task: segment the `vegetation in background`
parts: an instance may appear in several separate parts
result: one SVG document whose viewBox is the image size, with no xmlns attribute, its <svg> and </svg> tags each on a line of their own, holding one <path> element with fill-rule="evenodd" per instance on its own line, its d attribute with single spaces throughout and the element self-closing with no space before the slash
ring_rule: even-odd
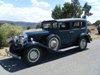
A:
<svg viewBox="0 0 100 75">
<path fill-rule="evenodd" d="M 67 18 L 78 17 L 76 18 L 81 17 L 82 12 L 81 7 L 75 7 L 73 4 L 69 3 L 65 3 L 62 8 L 60 5 L 56 5 L 53 11 L 52 12 L 52 18 L 57 19 L 63 18 Z"/>
<path fill-rule="evenodd" d="M 72 0 L 72 2 L 70 3 L 67 2 L 63 4 L 63 7 L 59 6 L 61 5 L 56 5 L 52 12 L 52 18 L 55 19 L 68 18 L 80 18 L 84 10 L 84 14 L 83 18 L 86 18 L 86 16 L 90 16 L 93 14 L 91 13 L 90 12 L 91 6 L 86 3 L 85 2 L 84 7 L 81 6 L 78 0 Z"/>
<path fill-rule="evenodd" d="M 6 38 L 7 39 L 5 36 L 4 31 L 0 29 L 0 48 L 5 45 L 7 44 Z"/>
<path fill-rule="evenodd" d="M 32 28 L 33 27 L 29 26 L 28 25 L 27 30 L 32 29 Z"/>
<path fill-rule="evenodd" d="M 41 22 L 39 22 L 36 26 L 35 28 L 37 29 L 42 28 Z"/>
<path fill-rule="evenodd" d="M 10 24 L 8 24 L 7 23 L 0 26 L 0 47 L 7 45 L 7 39 L 10 37 L 18 35 L 23 31 L 23 28 L 19 26 L 15 26 Z"/>
<path fill-rule="evenodd" d="M 91 6 L 87 4 L 89 3 L 86 2 L 83 7 L 82 9 L 84 12 L 84 16 L 81 16 L 86 19 L 87 16 L 90 16 L 94 14 L 90 12 L 91 8 Z"/>
<path fill-rule="evenodd" d="M 94 24 L 94 25 L 99 26 L 100 24 L 100 20 L 97 20 Z"/>
</svg>

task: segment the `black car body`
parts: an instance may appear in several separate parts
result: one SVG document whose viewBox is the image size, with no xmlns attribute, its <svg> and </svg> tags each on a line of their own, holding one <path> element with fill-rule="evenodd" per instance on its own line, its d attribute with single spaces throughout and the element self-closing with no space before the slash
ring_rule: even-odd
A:
<svg viewBox="0 0 100 75">
<path fill-rule="evenodd" d="M 11 55 L 17 58 L 22 58 L 30 65 L 37 64 L 35 63 L 39 62 L 42 55 L 45 50 L 49 51 L 50 52 L 59 52 L 63 49 L 74 46 L 78 46 L 81 50 L 86 49 L 87 45 L 87 43 L 90 43 L 91 39 L 90 35 L 88 34 L 87 25 L 87 21 L 85 19 L 77 18 L 72 18 L 70 19 L 59 19 L 55 20 L 43 21 L 41 25 L 42 25 L 42 28 L 32 32 L 24 32 L 18 37 L 14 38 L 14 40 L 11 40 L 10 43 L 11 44 L 10 48 L 10 52 L 7 52 Z"/>
</svg>

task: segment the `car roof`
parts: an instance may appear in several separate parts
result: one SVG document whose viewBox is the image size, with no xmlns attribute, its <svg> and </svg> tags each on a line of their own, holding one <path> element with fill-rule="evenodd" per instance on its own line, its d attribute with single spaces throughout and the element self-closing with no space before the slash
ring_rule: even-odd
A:
<svg viewBox="0 0 100 75">
<path fill-rule="evenodd" d="M 45 22 L 53 22 L 57 21 L 58 22 L 71 21 L 86 21 L 86 19 L 80 18 L 67 18 L 63 19 L 58 19 L 52 20 L 42 21 Z"/>
<path fill-rule="evenodd" d="M 87 21 L 85 19 L 79 18 L 69 18 L 65 19 L 56 19 L 56 21 Z"/>
</svg>

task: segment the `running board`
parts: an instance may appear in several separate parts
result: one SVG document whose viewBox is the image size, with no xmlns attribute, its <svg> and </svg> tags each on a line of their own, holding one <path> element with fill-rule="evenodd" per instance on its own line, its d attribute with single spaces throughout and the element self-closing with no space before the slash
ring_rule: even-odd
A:
<svg viewBox="0 0 100 75">
<path fill-rule="evenodd" d="M 62 52 L 67 51 L 71 49 L 78 48 L 78 46 L 73 46 L 71 47 L 70 47 L 58 50 L 57 52 Z"/>
</svg>

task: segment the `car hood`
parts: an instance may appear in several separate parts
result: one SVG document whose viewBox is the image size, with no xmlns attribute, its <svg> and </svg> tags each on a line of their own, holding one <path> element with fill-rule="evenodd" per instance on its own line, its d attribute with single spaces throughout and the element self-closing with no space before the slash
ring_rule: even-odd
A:
<svg viewBox="0 0 100 75">
<path fill-rule="evenodd" d="M 49 34 L 49 31 L 41 29 L 37 29 L 32 31 L 26 32 L 28 31 L 24 32 L 28 35 L 26 36 L 35 36 L 39 35 L 37 36 L 45 35 Z"/>
</svg>

